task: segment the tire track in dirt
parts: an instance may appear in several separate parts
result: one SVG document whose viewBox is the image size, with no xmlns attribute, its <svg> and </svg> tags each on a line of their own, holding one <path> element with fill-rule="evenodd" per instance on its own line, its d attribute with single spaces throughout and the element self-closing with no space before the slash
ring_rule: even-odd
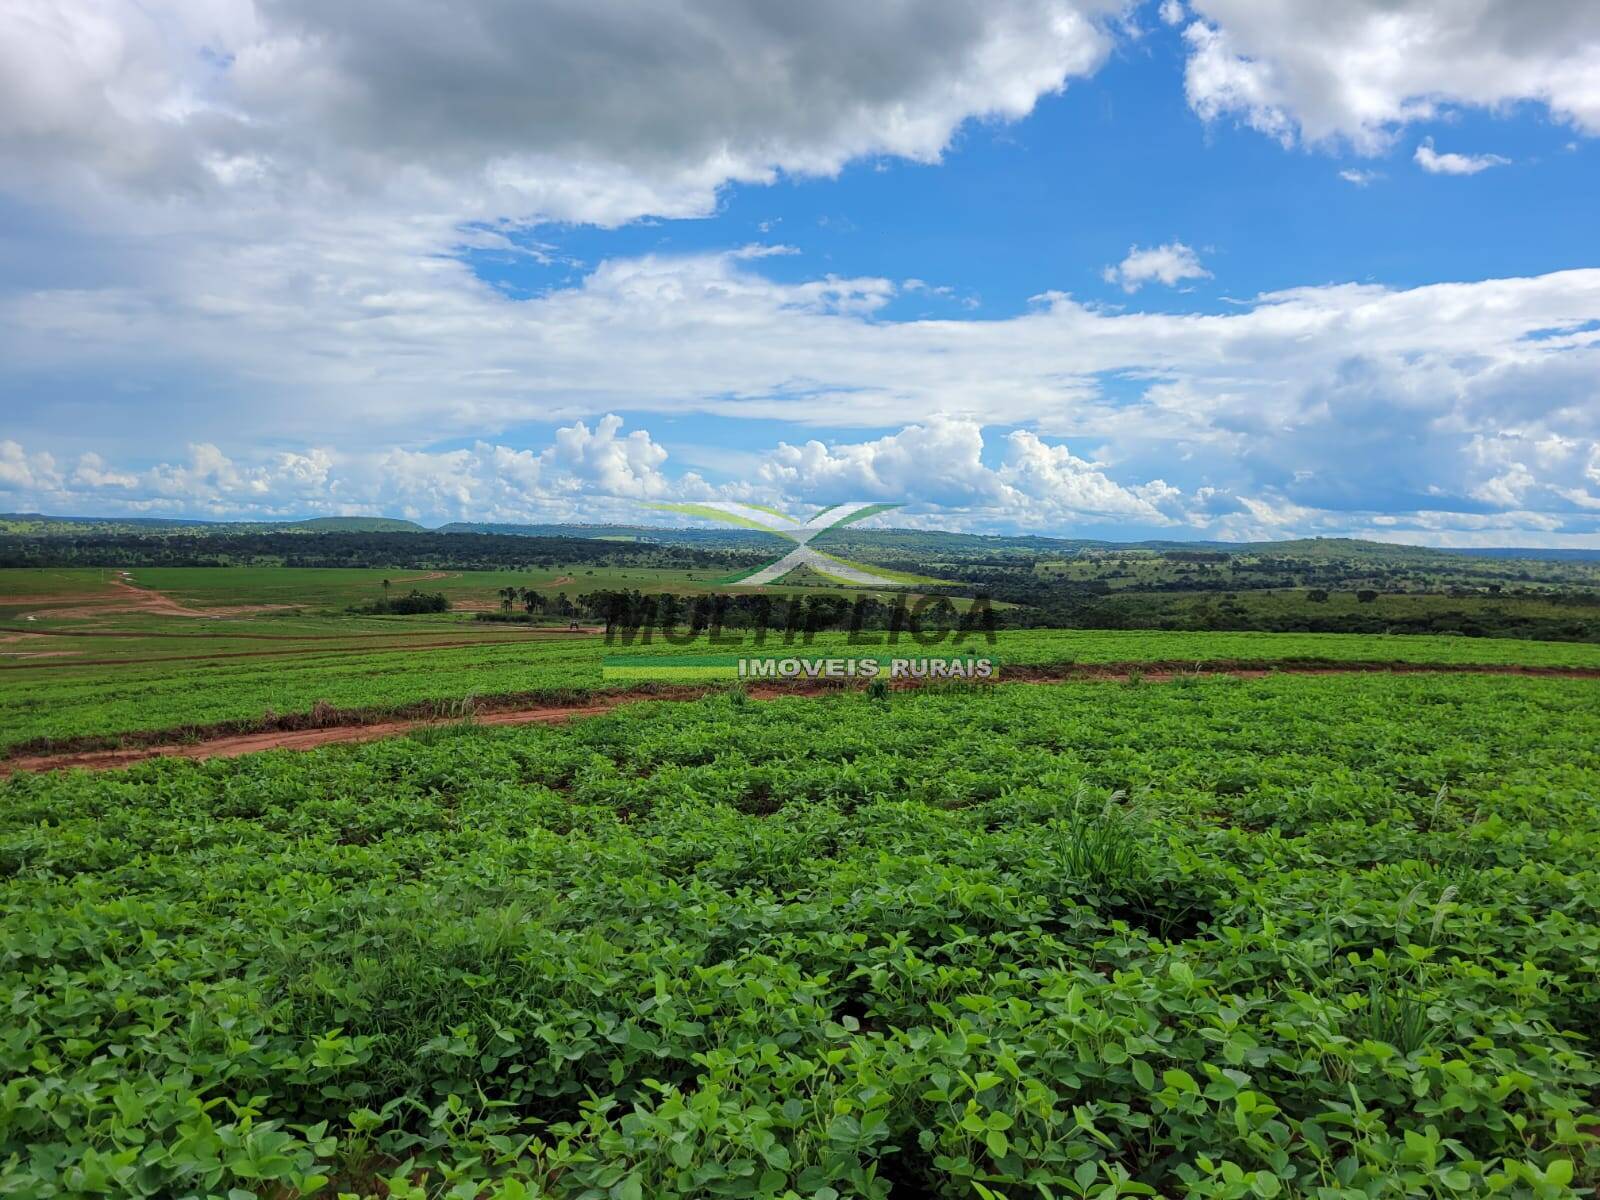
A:
<svg viewBox="0 0 1600 1200">
<path fill-rule="evenodd" d="M 161 639 L 196 642 L 202 642 L 217 638 L 224 638 L 231 641 L 306 642 L 377 640 L 441 635 L 429 630 L 412 630 L 315 634 L 266 634 L 231 630 L 221 631 L 178 632 L 135 630 L 75 629 L 34 629 L 0 625 L 0 641 L 4 641 L 7 634 L 31 637 L 131 639 Z M 496 627 L 486 625 L 481 628 L 474 624 L 474 631 L 485 636 L 497 633 L 511 634 L 522 632 L 513 624 Z"/>
<path fill-rule="evenodd" d="M 322 646 L 293 649 L 203 652 L 191 654 L 160 655 L 94 659 L 73 657 L 64 661 L 41 663 L 0 664 L 0 671 L 23 669 L 35 665 L 42 668 L 68 668 L 86 666 L 126 666 L 165 663 L 207 663 L 216 661 L 273 657 L 296 657 L 310 663 L 341 657 L 422 651 L 500 646 L 522 642 L 541 642 L 571 639 L 575 633 L 595 635 L 604 630 L 589 628 L 576 631 L 565 628 L 553 629 L 513 630 L 511 634 L 488 634 L 479 639 L 432 642 L 415 642 L 397 645 L 336 647 Z M 49 653 L 71 655 L 73 651 L 57 651 Z"/>
<path fill-rule="evenodd" d="M 203 609 L 190 608 L 158 590 L 140 587 L 121 578 L 108 581 L 110 587 L 118 590 L 121 594 L 90 593 L 77 596 L 77 605 L 40 609 L 24 615 L 24 619 L 82 619 L 117 613 L 141 613 L 197 619 L 216 619 L 286 609 L 300 606 L 284 604 L 242 605 L 220 606 Z"/>
<path fill-rule="evenodd" d="M 370 741 L 450 724 L 434 718 L 360 720 L 361 713 L 344 713 L 342 723 L 299 729 L 272 729 L 178 743 L 19 756 L 0 760 L 0 775 L 78 767 L 94 770 L 115 769 L 162 756 L 201 759 L 238 756 L 273 749 L 310 749 L 330 744 Z M 1003 682 L 1043 685 L 1070 683 L 1170 683 L 1183 678 L 1222 676 L 1248 680 L 1280 675 L 1403 674 L 1478 674 L 1600 680 L 1600 667 L 1538 667 L 1498 664 L 1304 663 L 1200 663 L 1105 664 L 1086 667 L 1012 667 Z M 510 696 L 497 708 L 495 698 L 480 699 L 471 721 L 483 725 L 553 724 L 603 714 L 627 703 L 693 701 L 726 689 L 722 686 L 668 686 L 593 695 L 572 703 L 520 706 Z M 831 695 L 854 689 L 844 684 L 800 683 L 749 688 L 745 694 L 756 700 Z M 924 685 L 910 682 L 893 685 L 896 691 L 914 691 Z"/>
<path fill-rule="evenodd" d="M 0 607 L 8 607 L 21 608 L 36 604 L 60 604 L 92 602 L 97 599 L 116 600 L 115 596 L 108 593 L 81 592 L 17 594 L 0 595 Z"/>
<path fill-rule="evenodd" d="M 101 751 L 0 761 L 0 778 L 15 771 L 29 771 L 79 767 L 96 770 L 116 769 L 161 756 L 200 759 L 237 756 L 274 749 L 306 750 L 329 744 L 358 743 L 411 733 L 429 727 L 438 727 L 451 722 L 420 720 L 399 720 L 355 726 L 338 726 L 291 731 L 268 731 L 188 744 Z M 615 703 L 564 706 L 558 705 L 475 716 L 475 723 L 485 725 L 556 723 L 609 711 Z"/>
</svg>

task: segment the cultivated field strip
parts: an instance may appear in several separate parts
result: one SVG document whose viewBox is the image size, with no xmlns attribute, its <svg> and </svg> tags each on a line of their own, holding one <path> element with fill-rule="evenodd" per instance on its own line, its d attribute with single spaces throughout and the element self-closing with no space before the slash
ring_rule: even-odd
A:
<svg viewBox="0 0 1600 1200">
<path fill-rule="evenodd" d="M 194 759 L 224 758 L 277 749 L 299 750 L 432 731 L 444 725 L 486 725 L 553 724 L 606 712 L 625 704 L 683 702 L 734 690 L 753 700 L 833 696 L 844 684 L 796 682 L 765 684 L 659 684 L 572 692 L 559 702 L 530 702 L 525 695 L 470 697 L 448 705 L 437 702 L 397 713 L 383 710 L 325 711 L 304 716 L 288 713 L 249 732 L 238 732 L 226 725 L 209 730 L 155 731 L 141 735 L 122 735 L 116 748 L 62 750 L 0 758 L 0 773 L 81 768 L 95 770 L 116 769 L 165 755 Z M 1600 667 L 1455 666 L 1350 662 L 1318 665 L 1298 663 L 1164 663 L 1013 667 L 1009 677 L 1031 686 L 1084 682 L 1146 684 L 1178 683 L 1211 676 L 1246 679 L 1285 675 L 1398 674 L 1467 674 L 1600 680 Z M 903 681 L 889 686 L 901 691 L 964 685 Z M 106 739 L 86 738 L 91 747 Z"/>
<path fill-rule="evenodd" d="M 308 644 L 303 656 L 223 659 L 209 662 L 129 663 L 0 672 L 0 753 L 113 748 L 121 744 L 305 727 L 313 711 L 362 714 L 362 720 L 433 715 L 474 696 L 480 703 L 527 707 L 580 701 L 603 689 L 599 662 L 610 653 L 678 655 L 708 648 L 708 642 L 609 645 L 598 636 L 551 636 L 427 650 L 427 671 L 416 670 L 416 656 L 409 648 L 384 646 L 365 653 L 325 654 L 323 643 Z M 1600 645 L 1416 636 L 1024 630 L 1001 632 L 993 644 L 975 637 L 945 642 L 941 648 L 906 644 L 911 652 L 954 653 L 962 644 L 999 657 L 1003 672 L 1026 667 L 1064 668 L 1147 663 L 1173 668 L 1281 663 L 1305 666 L 1347 663 L 1600 669 Z M 841 634 L 818 634 L 810 643 L 769 639 L 765 645 L 745 644 L 753 654 L 877 652 Z M 435 638 L 434 632 L 416 632 L 419 643 Z"/>
</svg>

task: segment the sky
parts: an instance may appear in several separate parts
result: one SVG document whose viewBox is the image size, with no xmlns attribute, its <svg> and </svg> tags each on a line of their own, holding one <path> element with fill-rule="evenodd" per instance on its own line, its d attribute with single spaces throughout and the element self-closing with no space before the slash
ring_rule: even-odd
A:
<svg viewBox="0 0 1600 1200">
<path fill-rule="evenodd" d="M 15 0 L 0 38 L 0 511 L 267 520 L 339 513 L 468 521 L 665 521 L 649 502 L 732 500 L 805 510 L 851 499 L 905 504 L 880 524 L 1076 537 L 1246 540 L 1345 535 L 1426 544 L 1600 547 L 1600 12 L 1592 0 L 1277 0 L 1013 0 L 755 5 L 727 0 L 456 0 Z"/>
</svg>

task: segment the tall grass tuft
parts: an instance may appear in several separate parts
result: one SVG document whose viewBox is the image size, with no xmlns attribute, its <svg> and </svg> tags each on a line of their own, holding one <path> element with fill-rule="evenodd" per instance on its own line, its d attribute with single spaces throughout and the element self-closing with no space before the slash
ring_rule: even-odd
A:
<svg viewBox="0 0 1600 1200">
<path fill-rule="evenodd" d="M 1126 793 L 1117 789 L 1099 806 L 1084 786 L 1073 794 L 1065 820 L 1056 823 L 1058 860 L 1066 877 L 1078 883 L 1087 892 L 1095 896 L 1129 898 L 1143 890 L 1150 874 L 1140 827 L 1123 805 Z"/>
<path fill-rule="evenodd" d="M 1354 1032 L 1369 1040 L 1392 1045 L 1403 1054 L 1410 1054 L 1426 1046 L 1434 1038 L 1435 1026 L 1428 1012 L 1428 1003 L 1411 989 L 1401 973 L 1390 970 L 1369 981 L 1366 1004 L 1354 1020 Z"/>
</svg>

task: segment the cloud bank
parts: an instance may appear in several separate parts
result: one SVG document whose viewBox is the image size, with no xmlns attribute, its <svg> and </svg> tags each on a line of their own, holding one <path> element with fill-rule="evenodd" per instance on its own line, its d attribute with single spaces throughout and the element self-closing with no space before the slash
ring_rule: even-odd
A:
<svg viewBox="0 0 1600 1200">
<path fill-rule="evenodd" d="M 386 443 L 404 464 L 442 439 L 484 440 L 495 432 L 551 419 L 588 422 L 612 412 L 760 417 L 816 427 L 902 430 L 933 415 L 978 427 L 1020 428 L 1069 442 L 1107 478 L 1130 490 L 1161 479 L 1191 495 L 1207 488 L 1245 497 L 1279 496 L 1310 511 L 1537 511 L 1529 531 L 1592 530 L 1588 462 L 1600 435 L 1600 270 L 1395 290 L 1367 284 L 1298 289 L 1267 295 L 1221 316 L 1104 311 L 1055 293 L 1011 320 L 883 322 L 875 317 L 897 286 L 874 277 L 778 283 L 758 273 L 759 259 L 738 253 L 603 262 L 578 285 L 523 302 L 504 298 L 457 263 L 430 260 L 353 262 L 337 288 L 308 288 L 290 265 L 263 256 L 259 271 L 163 290 L 38 294 L 0 308 L 0 353 L 44 382 L 69 378 L 86 364 L 129 388 L 77 399 L 72 436 L 60 437 L 61 409 L 50 401 L 20 409 L 11 440 L 64 460 L 90 428 L 152 457 L 174 454 L 171 426 L 149 424 L 146 396 L 180 365 L 197 393 L 163 400 L 184 413 L 185 440 L 217 446 L 274 446 L 303 458 L 307 441 L 337 450 Z M 650 495 L 660 447 L 602 423 L 596 432 L 574 432 L 564 454 L 589 453 L 597 470 L 581 478 L 616 495 Z M 51 468 L 11 455 L 0 477 L 25 495 Z M 73 469 L 83 480 L 112 479 L 134 468 L 98 459 Z M 1510 490 L 1483 490 L 1518 462 L 1532 479 Z M 812 490 L 863 480 L 822 471 L 808 476 Z M 195 489 L 217 472 L 188 467 L 172 481 Z M 939 459 L 936 471 L 960 479 L 955 457 Z M 299 476 L 315 479 L 315 467 L 293 460 Z"/>
</svg>

